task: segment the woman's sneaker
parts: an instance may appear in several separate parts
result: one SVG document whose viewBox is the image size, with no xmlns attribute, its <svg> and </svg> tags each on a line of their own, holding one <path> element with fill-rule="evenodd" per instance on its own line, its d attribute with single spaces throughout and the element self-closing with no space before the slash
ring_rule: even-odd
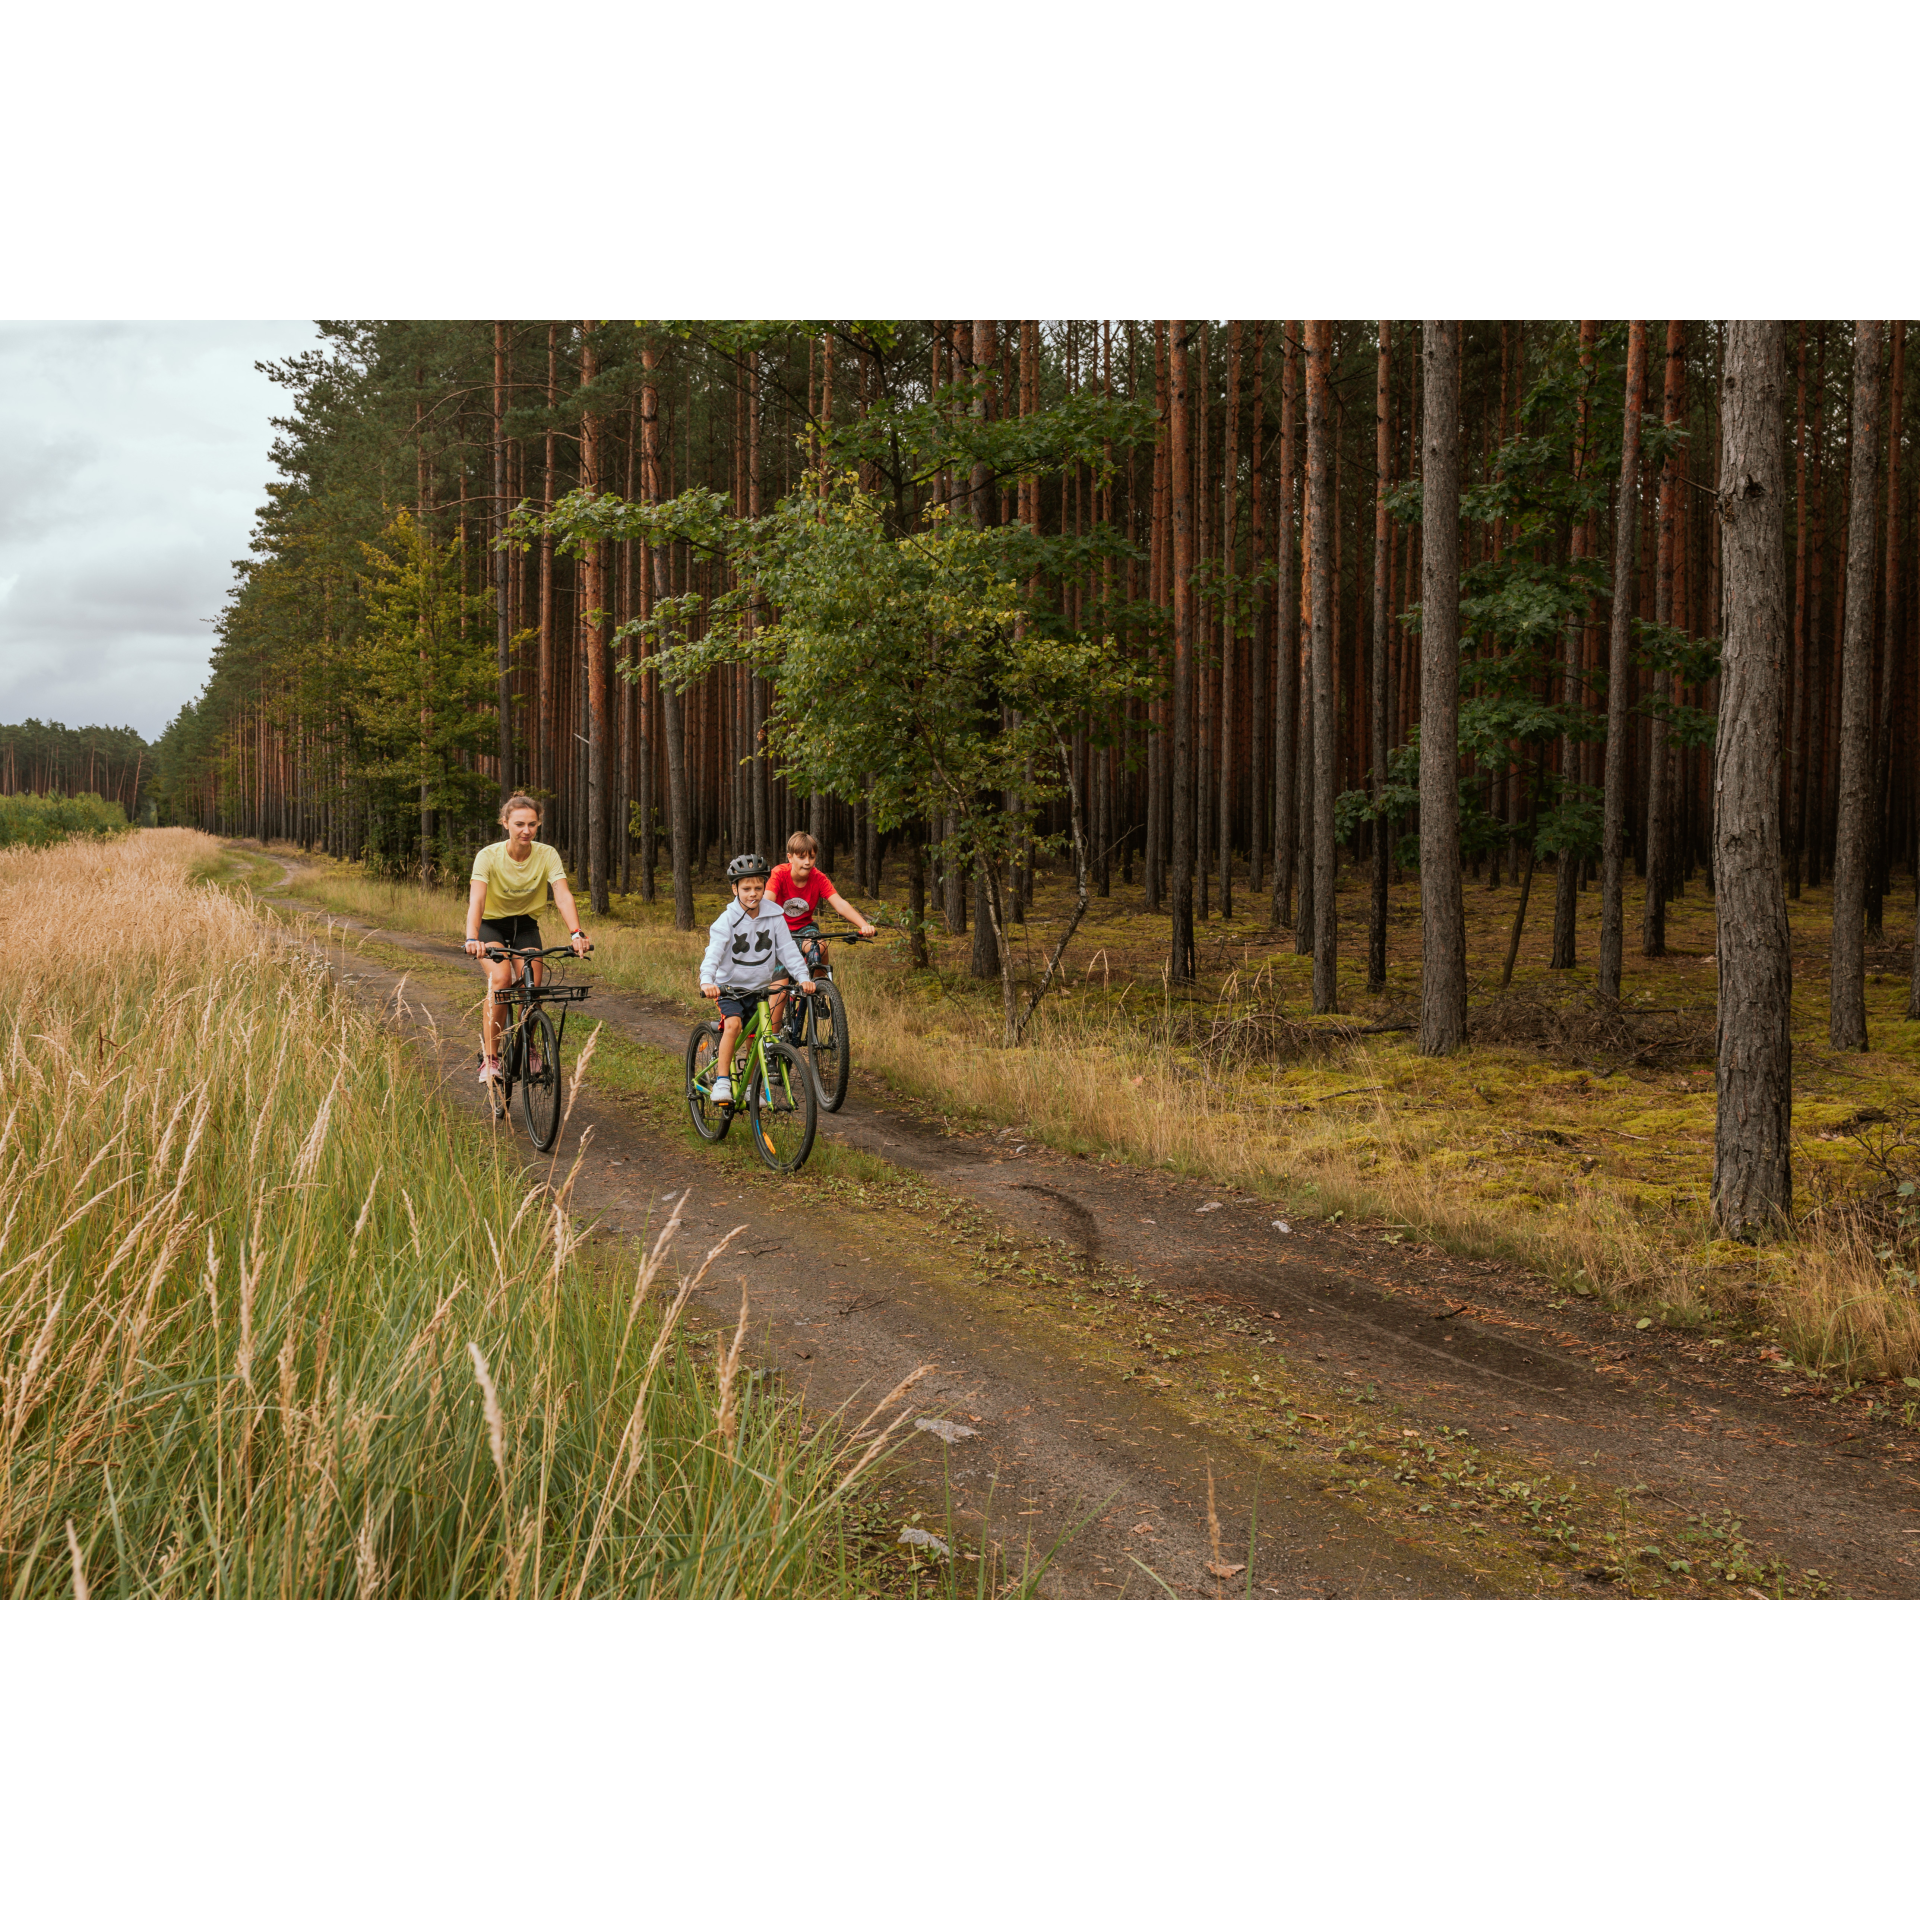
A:
<svg viewBox="0 0 1920 1920">
<path fill-rule="evenodd" d="M 496 1056 L 487 1056 L 482 1059 L 479 1075 L 479 1079 L 482 1084 L 497 1083 L 503 1078 L 500 1058 Z"/>
</svg>

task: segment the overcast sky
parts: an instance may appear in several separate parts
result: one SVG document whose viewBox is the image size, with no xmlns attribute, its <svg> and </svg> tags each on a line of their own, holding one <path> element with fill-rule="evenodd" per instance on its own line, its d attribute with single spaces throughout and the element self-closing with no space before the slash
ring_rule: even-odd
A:
<svg viewBox="0 0 1920 1920">
<path fill-rule="evenodd" d="M 217 617 L 270 476 L 271 415 L 286 399 L 253 365 L 314 344 L 310 322 L 0 322 L 0 718 L 134 726 L 151 741 L 203 686 Z"/>
</svg>

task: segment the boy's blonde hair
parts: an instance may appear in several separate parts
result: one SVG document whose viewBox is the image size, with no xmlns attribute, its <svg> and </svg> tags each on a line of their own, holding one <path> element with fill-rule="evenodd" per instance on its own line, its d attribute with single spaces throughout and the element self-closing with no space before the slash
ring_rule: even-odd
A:
<svg viewBox="0 0 1920 1920">
<path fill-rule="evenodd" d="M 787 837 L 786 848 L 789 853 L 799 852 L 817 858 L 819 849 L 818 843 L 812 835 L 804 830 L 796 830 Z"/>
</svg>

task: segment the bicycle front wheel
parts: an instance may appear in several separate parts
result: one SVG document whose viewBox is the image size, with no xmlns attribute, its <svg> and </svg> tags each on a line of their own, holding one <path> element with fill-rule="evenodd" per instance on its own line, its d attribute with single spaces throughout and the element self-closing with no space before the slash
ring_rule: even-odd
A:
<svg viewBox="0 0 1920 1920">
<path fill-rule="evenodd" d="M 551 1151 L 558 1134 L 561 1121 L 563 1091 L 557 1043 L 552 1023 L 542 1007 L 532 1008 L 522 1023 L 519 1073 L 524 1122 L 529 1136 L 541 1152 Z"/>
<path fill-rule="evenodd" d="M 517 1073 L 520 1048 L 520 1030 L 517 1017 L 510 1012 L 502 1034 L 500 1058 L 501 1068 L 500 1077 L 489 1083 L 487 1088 L 493 1119 L 512 1121 L 512 1092 Z"/>
<path fill-rule="evenodd" d="M 811 1071 L 798 1051 L 782 1042 L 769 1042 L 764 1046 L 765 1073 L 756 1060 L 747 1088 L 747 1104 L 753 1142 L 762 1161 L 777 1173 L 797 1172 L 810 1153 L 816 1132 L 818 1107 Z"/>
<path fill-rule="evenodd" d="M 698 1024 L 690 1034 L 686 1054 L 686 1097 L 693 1126 L 702 1139 L 715 1144 L 724 1138 L 730 1126 L 733 1108 L 716 1105 L 711 1098 L 711 1084 L 716 1075 L 721 1028 L 718 1023 L 709 1021 Z"/>
<path fill-rule="evenodd" d="M 808 1054 L 820 1106 L 827 1112 L 838 1112 L 846 1097 L 850 1081 L 850 1048 L 844 1004 L 831 981 L 821 981 L 812 997 L 808 1029 Z"/>
</svg>

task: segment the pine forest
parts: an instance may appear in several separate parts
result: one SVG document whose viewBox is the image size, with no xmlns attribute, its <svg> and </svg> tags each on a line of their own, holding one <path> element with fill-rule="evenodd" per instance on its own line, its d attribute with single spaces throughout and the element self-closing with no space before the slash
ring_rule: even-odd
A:
<svg viewBox="0 0 1920 1920">
<path fill-rule="evenodd" d="M 274 478 L 217 620 L 209 676 L 160 737 L 18 719 L 0 727 L 0 842 L 0 879 L 109 897 L 145 1013 L 109 981 L 14 1024 L 15 1078 L 43 1043 L 110 1085 L 152 1031 L 153 1182 L 91 1224 L 102 1261 L 205 1262 L 206 1324 L 167 1366 L 257 1409 L 184 1467 L 167 1428 L 107 1527 L 91 1454 L 48 1438 L 45 1474 L 96 1520 L 55 1533 L 39 1494 L 0 1508 L 0 1590 L 577 1593 L 1352 1593 L 1907 1594 L 1920 1365 L 1920 414 L 1903 321 L 334 321 L 275 363 Z M 335 1319 L 393 1427 L 334 1507 L 314 1451 Z M 490 844 L 555 850 L 539 977 L 478 938 Z M 740 913 L 810 933 L 809 862 L 836 945 L 781 999 L 731 999 Z M 186 926 L 219 960 L 246 1041 L 224 1092 L 209 1077 Z M 946 1470 L 985 1453 L 1053 1547 L 1033 1563 Z M 181 1476 L 277 1492 L 220 1540 L 173 1517 Z M 78 1332 L 16 1390 L 105 1395 Z M 2 1364 L 55 1301 L 53 1265 L 0 1314 Z M 395 1101 L 423 1060 L 471 1139 Z M 712 1223 L 719 1306 L 665 1252 Z M 1087 1430 L 1107 1435 L 1097 1522 L 1067 1461 Z M 268 1325 L 308 1414 L 268 1417 Z M 1261 1532 L 1260 1478 L 1328 1497 Z M 121 1152 L 73 1093 L 56 1126 Z M 55 1139 L 43 1114 L 0 1157 Z"/>
</svg>

